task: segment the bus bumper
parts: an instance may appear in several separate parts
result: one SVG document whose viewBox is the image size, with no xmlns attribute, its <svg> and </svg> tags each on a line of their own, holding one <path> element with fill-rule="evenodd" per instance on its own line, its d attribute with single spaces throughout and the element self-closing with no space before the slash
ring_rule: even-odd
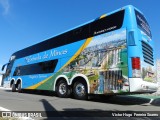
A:
<svg viewBox="0 0 160 120">
<path fill-rule="evenodd" d="M 158 82 L 157 84 L 155 83 L 148 82 L 143 80 L 144 79 L 138 78 L 129 78 L 130 88 L 130 92 L 156 92 L 158 89 Z"/>
</svg>

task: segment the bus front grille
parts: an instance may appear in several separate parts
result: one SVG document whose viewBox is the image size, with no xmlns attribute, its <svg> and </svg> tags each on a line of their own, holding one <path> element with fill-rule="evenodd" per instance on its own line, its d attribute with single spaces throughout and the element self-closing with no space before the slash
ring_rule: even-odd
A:
<svg viewBox="0 0 160 120">
<path fill-rule="evenodd" d="M 153 66 L 154 66 L 154 62 L 153 53 L 153 48 L 145 42 L 143 40 L 142 43 L 142 49 L 144 61 L 145 62 Z"/>
</svg>

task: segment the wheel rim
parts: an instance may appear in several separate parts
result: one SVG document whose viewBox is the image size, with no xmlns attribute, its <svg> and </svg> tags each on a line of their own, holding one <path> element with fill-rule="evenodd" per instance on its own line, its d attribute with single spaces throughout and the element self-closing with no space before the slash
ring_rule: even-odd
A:
<svg viewBox="0 0 160 120">
<path fill-rule="evenodd" d="M 85 86 L 81 83 L 77 84 L 77 85 L 75 89 L 77 95 L 80 96 L 84 96 L 85 94 Z"/>
<path fill-rule="evenodd" d="M 59 85 L 59 93 L 63 95 L 64 94 L 65 94 L 67 90 L 66 85 L 67 84 L 63 83 Z"/>
</svg>

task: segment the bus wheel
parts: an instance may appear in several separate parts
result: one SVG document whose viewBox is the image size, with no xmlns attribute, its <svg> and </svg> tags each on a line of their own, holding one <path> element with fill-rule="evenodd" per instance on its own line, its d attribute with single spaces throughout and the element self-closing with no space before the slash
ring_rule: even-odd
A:
<svg viewBox="0 0 160 120">
<path fill-rule="evenodd" d="M 87 93 L 87 86 L 85 82 L 83 81 L 76 81 L 73 86 L 73 94 L 76 99 L 85 100 L 86 100 L 88 96 Z"/>
<path fill-rule="evenodd" d="M 14 82 L 11 87 L 12 87 L 12 92 L 16 92 L 16 88 Z"/>
<path fill-rule="evenodd" d="M 18 86 L 18 92 L 21 93 L 22 93 L 21 83 L 19 83 Z"/>
<path fill-rule="evenodd" d="M 57 84 L 56 88 L 56 92 L 58 96 L 59 97 L 64 98 L 69 97 L 70 93 L 71 95 L 71 90 L 70 90 L 68 85 L 66 81 L 64 80 L 60 80 Z"/>
</svg>

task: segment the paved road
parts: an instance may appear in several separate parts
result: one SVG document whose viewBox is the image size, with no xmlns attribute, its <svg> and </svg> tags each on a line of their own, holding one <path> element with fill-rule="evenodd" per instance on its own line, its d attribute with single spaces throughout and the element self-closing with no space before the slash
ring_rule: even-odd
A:
<svg viewBox="0 0 160 120">
<path fill-rule="evenodd" d="M 88 111 L 94 111 L 91 113 L 94 116 L 101 116 L 98 114 L 102 113 L 106 118 L 106 114 L 113 115 L 110 111 L 115 112 L 115 113 L 123 111 L 122 113 L 127 112 L 128 114 L 128 110 L 133 116 L 133 113 L 135 113 L 135 111 L 143 111 L 141 112 L 148 111 L 154 111 L 150 113 L 152 114 L 155 111 L 160 111 L 160 98 L 151 99 L 147 98 L 142 98 L 131 96 L 116 96 L 108 99 L 108 98 L 103 99 L 98 97 L 92 98 L 89 100 L 85 101 L 77 100 L 70 98 L 59 98 L 50 93 L 43 93 L 35 92 L 29 93 L 31 92 L 20 93 L 14 92 L 13 94 L 10 90 L 4 89 L 0 89 L 0 107 L 2 107 L 8 109 L 12 111 L 54 111 L 54 114 L 59 114 L 59 111 L 63 111 L 67 112 L 68 111 L 73 111 L 71 112 L 73 116 L 73 117 L 77 117 L 78 113 L 74 111 L 80 111 L 80 116 L 86 115 L 86 113 L 90 114 Z M 119 120 L 123 119 L 120 116 Z M 108 111 L 104 113 L 103 112 L 103 111 Z M 112 119 L 116 119 L 114 118 L 112 117 Z M 127 118 L 128 117 L 124 118 L 127 119 Z"/>
</svg>

